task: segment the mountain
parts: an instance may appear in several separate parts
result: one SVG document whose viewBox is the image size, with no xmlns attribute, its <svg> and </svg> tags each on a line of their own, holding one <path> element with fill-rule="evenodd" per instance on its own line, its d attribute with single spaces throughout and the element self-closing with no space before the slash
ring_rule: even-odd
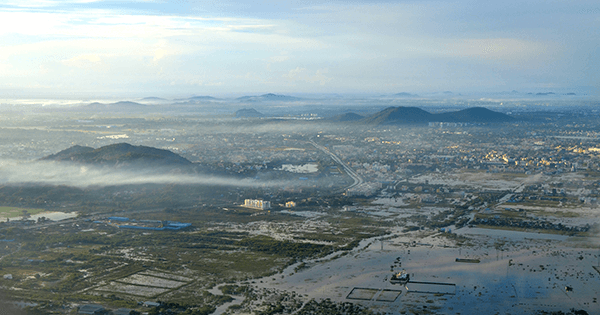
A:
<svg viewBox="0 0 600 315">
<path fill-rule="evenodd" d="M 66 161 L 86 164 L 107 165 L 136 165 L 163 166 L 178 166 L 191 165 L 192 162 L 170 151 L 151 147 L 141 146 L 135 146 L 125 143 L 119 143 L 106 146 L 96 149 L 77 145 L 49 156 L 43 158 L 40 160 L 59 161 Z"/>
<path fill-rule="evenodd" d="M 453 112 L 449 112 L 437 114 L 433 114 L 416 107 L 390 107 L 362 120 L 363 123 L 379 125 L 392 124 L 419 123 L 438 122 L 455 122 L 478 123 L 490 123 L 514 121 L 513 117 L 481 107 L 475 107 Z"/>
<path fill-rule="evenodd" d="M 246 109 L 241 109 L 235 112 L 235 117 L 238 118 L 251 118 L 264 117 L 264 114 L 263 114 L 252 108 L 244 108 Z"/>
<path fill-rule="evenodd" d="M 182 99 L 178 99 L 174 100 L 177 101 L 185 103 L 196 103 L 204 101 L 209 101 L 218 100 L 220 99 L 210 96 L 193 96 L 193 97 Z"/>
<path fill-rule="evenodd" d="M 81 145 L 76 145 L 74 146 L 69 148 L 52 155 L 42 158 L 42 160 L 47 160 L 45 159 L 54 160 L 65 160 L 72 156 L 77 155 L 85 154 L 93 151 L 94 149 L 90 147 L 80 146 Z"/>
<path fill-rule="evenodd" d="M 500 122 L 506 122 L 514 120 L 514 118 L 507 115 L 484 108 L 480 107 L 474 107 L 454 112 L 450 112 L 438 114 L 435 114 L 434 117 L 438 117 L 436 121 L 445 122 L 475 122 L 479 123 Z"/>
<path fill-rule="evenodd" d="M 433 116 L 432 114 L 421 109 L 416 107 L 390 107 L 383 110 L 371 116 L 365 118 L 363 121 L 368 124 L 374 124 L 378 125 L 385 124 L 414 123 L 424 123 L 432 121 Z"/>
<path fill-rule="evenodd" d="M 346 113 L 340 115 L 329 118 L 328 120 L 333 121 L 339 122 L 350 121 L 357 121 L 362 119 L 366 117 L 359 115 L 355 113 Z"/>
<path fill-rule="evenodd" d="M 258 96 L 245 96 L 237 98 L 236 100 L 243 102 L 259 102 L 264 101 L 262 102 L 279 101 L 285 101 L 285 102 L 302 100 L 301 98 L 285 95 L 281 95 L 270 93 L 269 94 L 265 94 Z"/>
<path fill-rule="evenodd" d="M 206 103 L 210 103 L 214 101 L 219 101 L 220 99 L 210 96 L 193 96 L 193 97 L 182 99 L 175 99 L 176 103 L 174 104 L 185 105 L 193 105 Z"/>
<path fill-rule="evenodd" d="M 187 99 L 188 100 L 216 100 L 217 98 L 210 96 L 194 96 Z"/>
<path fill-rule="evenodd" d="M 119 101 L 121 102 L 111 103 L 108 104 L 96 102 L 87 105 L 81 106 L 78 108 L 91 111 L 105 111 L 118 112 L 137 111 L 141 111 L 146 110 L 149 106 L 142 104 L 138 103 L 129 101 Z"/>
<path fill-rule="evenodd" d="M 400 93 L 395 94 L 392 96 L 399 97 L 417 97 L 419 96 L 415 94 L 405 93 L 407 92 L 402 92 Z"/>
</svg>

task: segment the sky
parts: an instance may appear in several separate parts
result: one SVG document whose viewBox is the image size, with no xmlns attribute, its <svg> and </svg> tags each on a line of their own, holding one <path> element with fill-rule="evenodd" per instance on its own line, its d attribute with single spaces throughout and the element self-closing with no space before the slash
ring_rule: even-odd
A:
<svg viewBox="0 0 600 315">
<path fill-rule="evenodd" d="M 223 0 L 209 1 L 175 0 L 170 1 L 34 0 L 0 0 L 0 95 L 36 96 L 105 95 L 133 97 L 281 93 L 429 93 L 451 91 L 459 93 L 513 91 L 541 92 L 552 91 L 591 91 L 600 96 L 600 3 L 596 1 L 369 1 L 255 1 Z"/>
</svg>

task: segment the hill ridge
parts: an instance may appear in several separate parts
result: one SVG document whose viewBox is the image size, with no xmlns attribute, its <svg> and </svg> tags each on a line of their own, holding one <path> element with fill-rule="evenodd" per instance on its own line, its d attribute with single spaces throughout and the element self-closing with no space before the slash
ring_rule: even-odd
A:
<svg viewBox="0 0 600 315">
<path fill-rule="evenodd" d="M 514 118 L 505 114 L 493 111 L 483 107 L 472 107 L 456 111 L 434 114 L 417 107 L 410 107 L 400 106 L 398 107 L 389 107 L 381 111 L 359 121 L 369 124 L 391 124 L 414 123 L 443 122 L 481 123 L 513 122 Z"/>
<path fill-rule="evenodd" d="M 101 147 L 96 149 L 89 147 L 76 145 L 51 155 L 45 157 L 39 160 L 45 160 L 71 162 L 102 165 L 145 164 L 156 166 L 191 165 L 193 163 L 177 154 L 167 150 L 144 146 L 136 146 L 126 143 L 118 143 Z"/>
</svg>

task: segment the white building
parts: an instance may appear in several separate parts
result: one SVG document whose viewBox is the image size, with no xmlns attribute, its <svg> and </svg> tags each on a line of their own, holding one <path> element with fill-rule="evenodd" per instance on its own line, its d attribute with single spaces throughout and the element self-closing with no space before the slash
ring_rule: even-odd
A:
<svg viewBox="0 0 600 315">
<path fill-rule="evenodd" d="M 245 199 L 244 205 L 242 206 L 257 209 L 265 210 L 267 209 L 271 209 L 271 206 L 270 201 L 266 201 L 253 199 Z"/>
</svg>

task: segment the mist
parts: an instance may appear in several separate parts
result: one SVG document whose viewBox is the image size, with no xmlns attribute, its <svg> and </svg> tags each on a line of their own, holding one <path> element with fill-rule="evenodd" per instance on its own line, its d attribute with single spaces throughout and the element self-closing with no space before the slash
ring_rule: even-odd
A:
<svg viewBox="0 0 600 315">
<path fill-rule="evenodd" d="M 22 162 L 14 160 L 0 160 L 0 184 L 7 185 L 31 184 L 46 185 L 63 185 L 81 188 L 145 184 L 170 184 L 193 185 L 204 185 L 246 187 L 273 187 L 302 186 L 299 182 L 283 180 L 258 180 L 251 178 L 240 178 L 202 174 L 192 174 L 178 173 L 172 168 L 159 168 L 147 169 L 131 168 L 130 170 L 122 168 L 100 167 L 77 164 L 76 165 L 51 161 L 38 161 Z"/>
</svg>

